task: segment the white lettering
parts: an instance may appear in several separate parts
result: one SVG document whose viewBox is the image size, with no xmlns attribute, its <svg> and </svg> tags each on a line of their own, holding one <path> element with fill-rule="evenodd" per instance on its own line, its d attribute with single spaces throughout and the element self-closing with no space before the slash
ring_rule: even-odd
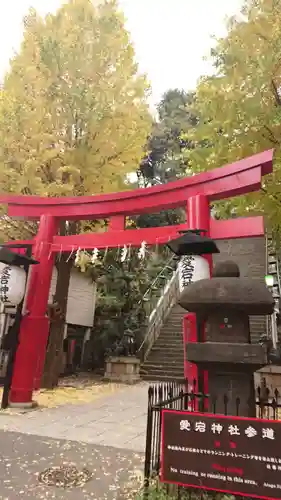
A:
<svg viewBox="0 0 281 500">
<path fill-rule="evenodd" d="M 273 429 L 271 428 L 263 428 L 262 431 L 262 437 L 265 438 L 272 440 L 276 439 L 275 438 L 275 434 Z"/>
</svg>

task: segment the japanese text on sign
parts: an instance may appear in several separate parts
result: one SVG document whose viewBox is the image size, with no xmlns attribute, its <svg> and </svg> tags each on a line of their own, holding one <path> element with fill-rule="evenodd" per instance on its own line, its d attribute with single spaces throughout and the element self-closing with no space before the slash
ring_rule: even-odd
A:
<svg viewBox="0 0 281 500">
<path fill-rule="evenodd" d="M 281 422 L 275 421 L 193 413 L 165 409 L 162 413 L 163 422 L 162 463 L 161 477 L 163 482 L 170 482 L 196 488 L 216 490 L 226 493 L 264 498 L 281 498 L 281 484 L 281 450 L 278 444 L 281 439 Z"/>
<path fill-rule="evenodd" d="M 193 430 L 196 432 L 204 432 L 208 431 L 206 422 L 198 421 L 195 422 L 193 428 L 189 420 L 180 420 L 180 430 L 190 431 Z M 265 427 L 261 429 L 262 434 L 262 438 L 274 440 L 275 438 L 274 431 L 275 430 L 269 427 Z M 221 434 L 224 428 L 224 426 L 220 423 L 213 422 L 210 426 L 211 432 L 215 434 Z M 254 437 L 258 435 L 258 431 L 250 425 L 244 430 L 245 435 L 249 438 Z M 231 425 L 226 426 L 227 430 L 230 435 L 240 435 L 240 430 L 238 425 L 234 425 L 230 424 Z"/>
</svg>

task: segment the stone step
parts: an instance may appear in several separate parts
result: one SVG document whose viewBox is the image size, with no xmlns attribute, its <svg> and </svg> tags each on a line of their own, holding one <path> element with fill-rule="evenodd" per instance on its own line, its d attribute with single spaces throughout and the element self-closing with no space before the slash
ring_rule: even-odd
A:
<svg viewBox="0 0 281 500">
<path fill-rule="evenodd" d="M 156 368 L 161 368 L 165 366 L 166 367 L 173 369 L 175 368 L 178 369 L 178 368 L 183 369 L 184 362 L 183 364 L 183 357 L 181 361 L 167 358 L 164 360 L 157 360 L 157 362 L 154 361 L 156 360 L 147 360 L 141 365 L 144 366 L 147 368 L 149 367 Z"/>
<path fill-rule="evenodd" d="M 183 331 L 183 327 L 182 323 L 180 323 L 176 325 L 172 324 L 167 324 L 163 325 L 161 330 L 164 331 L 166 330 L 171 331 L 175 331 L 179 333 Z"/>
<path fill-rule="evenodd" d="M 177 339 L 178 341 L 182 341 L 183 339 L 183 334 L 175 331 L 164 331 L 162 330 L 157 338 L 157 340 L 163 337 L 163 338 L 167 339 L 165 338 Z"/>
<path fill-rule="evenodd" d="M 161 365 L 157 366 L 151 365 L 143 365 L 141 369 L 141 373 L 151 373 L 155 374 L 162 373 L 169 375 L 178 376 L 180 377 L 184 375 L 184 371 L 183 366 L 178 368 L 174 366 L 167 366 Z"/>
<path fill-rule="evenodd" d="M 171 338 L 172 339 L 158 339 L 155 344 L 155 348 L 162 349 L 177 349 L 175 350 L 183 349 L 183 342 L 177 341 L 175 339 Z"/>
<path fill-rule="evenodd" d="M 170 314 L 166 321 L 167 322 L 175 322 L 182 321 L 184 319 L 184 315 Z"/>
<path fill-rule="evenodd" d="M 167 356 L 165 357 L 163 356 L 159 357 L 155 356 L 151 356 L 147 358 L 147 360 L 143 363 L 149 362 L 149 364 L 158 365 L 160 366 L 166 364 L 167 362 Z M 182 367 L 184 363 L 184 358 L 183 353 L 180 355 L 179 355 L 176 357 L 173 356 L 169 361 L 170 364 L 174 366 L 180 366 Z"/>
<path fill-rule="evenodd" d="M 162 338 L 161 335 L 160 335 L 157 340 L 156 340 L 154 345 L 153 348 L 162 348 L 163 345 L 167 345 L 171 347 L 175 346 L 177 348 L 183 348 L 183 343 L 182 339 L 175 337 L 171 336 L 170 338 L 169 336 Z"/>
<path fill-rule="evenodd" d="M 183 354 L 184 352 L 184 348 L 182 343 L 173 343 L 170 348 L 170 350 L 168 354 L 173 358 Z M 161 346 L 159 348 L 159 346 L 155 344 L 153 348 L 151 350 L 149 354 L 150 355 L 152 356 L 161 354 L 165 357 L 167 357 L 167 352 L 164 352 Z"/>
<path fill-rule="evenodd" d="M 172 333 L 177 333 L 178 335 L 182 335 L 183 331 L 183 329 L 182 325 L 174 326 L 166 325 L 161 328 L 161 334 L 165 332 Z"/>
<path fill-rule="evenodd" d="M 182 343 L 183 339 L 183 334 L 180 334 L 176 332 L 164 332 L 162 331 L 157 338 L 156 343 L 159 339 L 160 341 L 163 337 L 164 340 L 174 340 L 177 342 Z"/>
<path fill-rule="evenodd" d="M 182 343 L 183 338 L 183 334 L 175 331 L 173 332 L 161 331 L 158 337 L 157 336 L 157 340 L 162 338 L 166 339 L 165 340 L 169 338 L 172 339 L 176 340 L 180 342 L 181 341 Z"/>
<path fill-rule="evenodd" d="M 172 347 L 169 352 L 170 357 L 174 359 L 175 358 L 182 356 L 183 356 L 184 352 L 184 350 L 183 345 L 173 345 L 173 349 Z M 164 356 L 162 357 L 167 358 L 167 352 L 163 352 L 163 349 L 156 346 L 150 351 L 149 355 L 153 357 L 155 356 L 159 357 L 159 355 Z"/>
<path fill-rule="evenodd" d="M 163 324 L 162 331 L 174 331 L 179 332 L 179 333 L 183 331 L 183 329 L 182 324 L 175 325 L 165 324 L 164 326 Z"/>
<path fill-rule="evenodd" d="M 179 331 L 182 331 L 183 329 L 183 323 L 181 322 L 177 322 L 179 323 L 165 323 L 162 327 L 162 329 L 175 329 Z"/>
<path fill-rule="evenodd" d="M 178 381 L 182 382 L 184 379 L 184 357 L 183 334 L 183 318 L 187 313 L 180 305 L 175 305 L 172 309 L 160 332 L 159 336 L 155 342 L 146 360 L 141 367 L 141 375 L 144 380 L 153 381 L 165 381 L 169 382 Z"/>
<path fill-rule="evenodd" d="M 155 374 L 149 373 L 151 374 L 143 374 L 142 373 L 141 378 L 146 381 L 157 382 L 185 382 L 184 377 L 180 377 L 163 374 L 159 375 L 160 374 Z"/>
</svg>

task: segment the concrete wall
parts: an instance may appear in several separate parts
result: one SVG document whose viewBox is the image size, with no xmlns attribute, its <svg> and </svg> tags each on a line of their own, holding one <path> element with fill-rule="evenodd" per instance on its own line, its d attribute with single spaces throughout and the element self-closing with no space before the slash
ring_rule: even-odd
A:
<svg viewBox="0 0 281 500">
<path fill-rule="evenodd" d="M 222 240 L 217 242 L 219 248 L 221 253 L 214 256 L 214 263 L 230 259 L 235 261 L 239 266 L 241 276 L 255 279 L 263 283 L 266 272 L 266 262 L 265 237 L 260 237 L 258 238 L 248 238 L 228 240 Z M 266 324 L 265 317 L 259 316 L 250 317 L 250 323 L 252 338 L 252 342 L 257 342 L 262 334 L 265 333 Z"/>
<path fill-rule="evenodd" d="M 91 279 L 87 277 L 82 273 L 80 273 L 77 269 L 73 268 L 71 274 L 67 306 L 66 319 L 66 323 L 71 324 L 92 327 L 93 325 L 95 306 L 96 290 L 96 286 Z M 51 304 L 55 291 L 57 276 L 57 271 L 54 267 L 49 296 L 49 301 Z"/>
</svg>

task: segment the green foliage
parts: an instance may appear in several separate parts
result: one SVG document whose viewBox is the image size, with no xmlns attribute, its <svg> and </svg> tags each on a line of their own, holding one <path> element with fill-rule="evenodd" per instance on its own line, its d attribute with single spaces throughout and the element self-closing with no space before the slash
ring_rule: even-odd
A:
<svg viewBox="0 0 281 500">
<path fill-rule="evenodd" d="M 228 33 L 225 38 L 217 40 L 216 47 L 210 52 L 215 72 L 214 76 L 202 78 L 197 88 L 193 110 L 199 120 L 195 127 L 183 137 L 193 142 L 193 149 L 187 149 L 185 156 L 193 172 L 209 170 L 268 149 L 275 148 L 274 175 L 264 180 L 264 191 L 218 204 L 217 209 L 220 216 L 262 213 L 266 215 L 268 223 L 272 229 L 280 233 L 281 225 L 281 165 L 280 148 L 281 126 L 281 96 L 280 92 L 281 76 L 280 70 L 281 50 L 281 0 L 246 0 L 239 17 L 230 19 L 228 23 Z"/>
<path fill-rule="evenodd" d="M 144 260 L 140 260 L 138 256 L 138 249 L 130 248 L 128 252 L 126 261 L 120 262 L 121 250 L 113 249 L 101 253 L 93 264 L 91 254 L 82 253 L 76 265 L 84 272 L 91 276 L 97 285 L 97 297 L 94 323 L 92 352 L 94 357 L 93 362 L 95 367 L 103 367 L 104 356 L 108 348 L 112 347 L 115 342 L 120 340 L 126 332 L 134 332 L 137 348 L 141 344 L 145 330 L 146 322 L 150 309 L 143 297 L 155 278 L 165 265 L 167 259 L 172 257 L 165 248 L 158 251 L 149 252 Z M 159 280 L 151 293 L 155 294 L 164 283 Z M 173 268 L 166 270 L 165 280 L 172 275 Z M 152 300 L 151 294 L 147 297 Z"/>
<path fill-rule="evenodd" d="M 186 174 L 187 168 L 187 164 L 182 154 L 183 148 L 190 145 L 182 139 L 182 134 L 188 131 L 191 127 L 196 125 L 197 119 L 194 113 L 191 109 L 194 98 L 193 93 L 187 93 L 182 90 L 176 89 L 171 89 L 165 93 L 157 108 L 159 119 L 153 126 L 152 132 L 149 138 L 147 148 L 149 152 L 148 156 L 144 158 L 140 166 L 138 173 L 140 181 L 144 186 L 168 182 L 176 179 Z"/>
<path fill-rule="evenodd" d="M 171 89 L 164 94 L 162 99 L 158 105 L 157 109 L 159 120 L 154 123 L 151 134 L 148 141 L 147 148 L 149 154 L 143 159 L 137 172 L 138 178 L 139 186 L 144 187 L 166 183 L 185 176 L 189 173 L 188 167 L 188 163 L 182 152 L 188 147 L 191 147 L 190 142 L 182 139 L 182 134 L 197 124 L 197 118 L 191 110 L 194 98 L 193 93 L 187 93 L 182 90 L 175 89 Z M 174 209 L 172 210 L 164 210 L 159 213 L 138 216 L 133 219 L 137 227 L 151 227 L 178 224 L 185 221 L 185 213 L 180 209 Z"/>
<path fill-rule="evenodd" d="M 176 491 L 177 487 L 172 485 L 164 485 L 157 479 L 152 482 L 152 483 L 145 493 L 145 496 L 143 491 L 136 496 L 134 500 L 143 500 L 144 498 L 147 500 L 176 500 L 180 498 L 183 500 L 211 500 L 215 497 L 211 494 L 208 494 L 208 492 L 203 490 L 199 492 L 195 489 L 194 490 L 188 489 L 185 490 L 181 489 L 180 497 L 177 492 Z M 217 500 L 235 500 L 236 497 L 232 495 L 226 495 L 218 493 L 217 492 L 216 497 Z"/>
</svg>

